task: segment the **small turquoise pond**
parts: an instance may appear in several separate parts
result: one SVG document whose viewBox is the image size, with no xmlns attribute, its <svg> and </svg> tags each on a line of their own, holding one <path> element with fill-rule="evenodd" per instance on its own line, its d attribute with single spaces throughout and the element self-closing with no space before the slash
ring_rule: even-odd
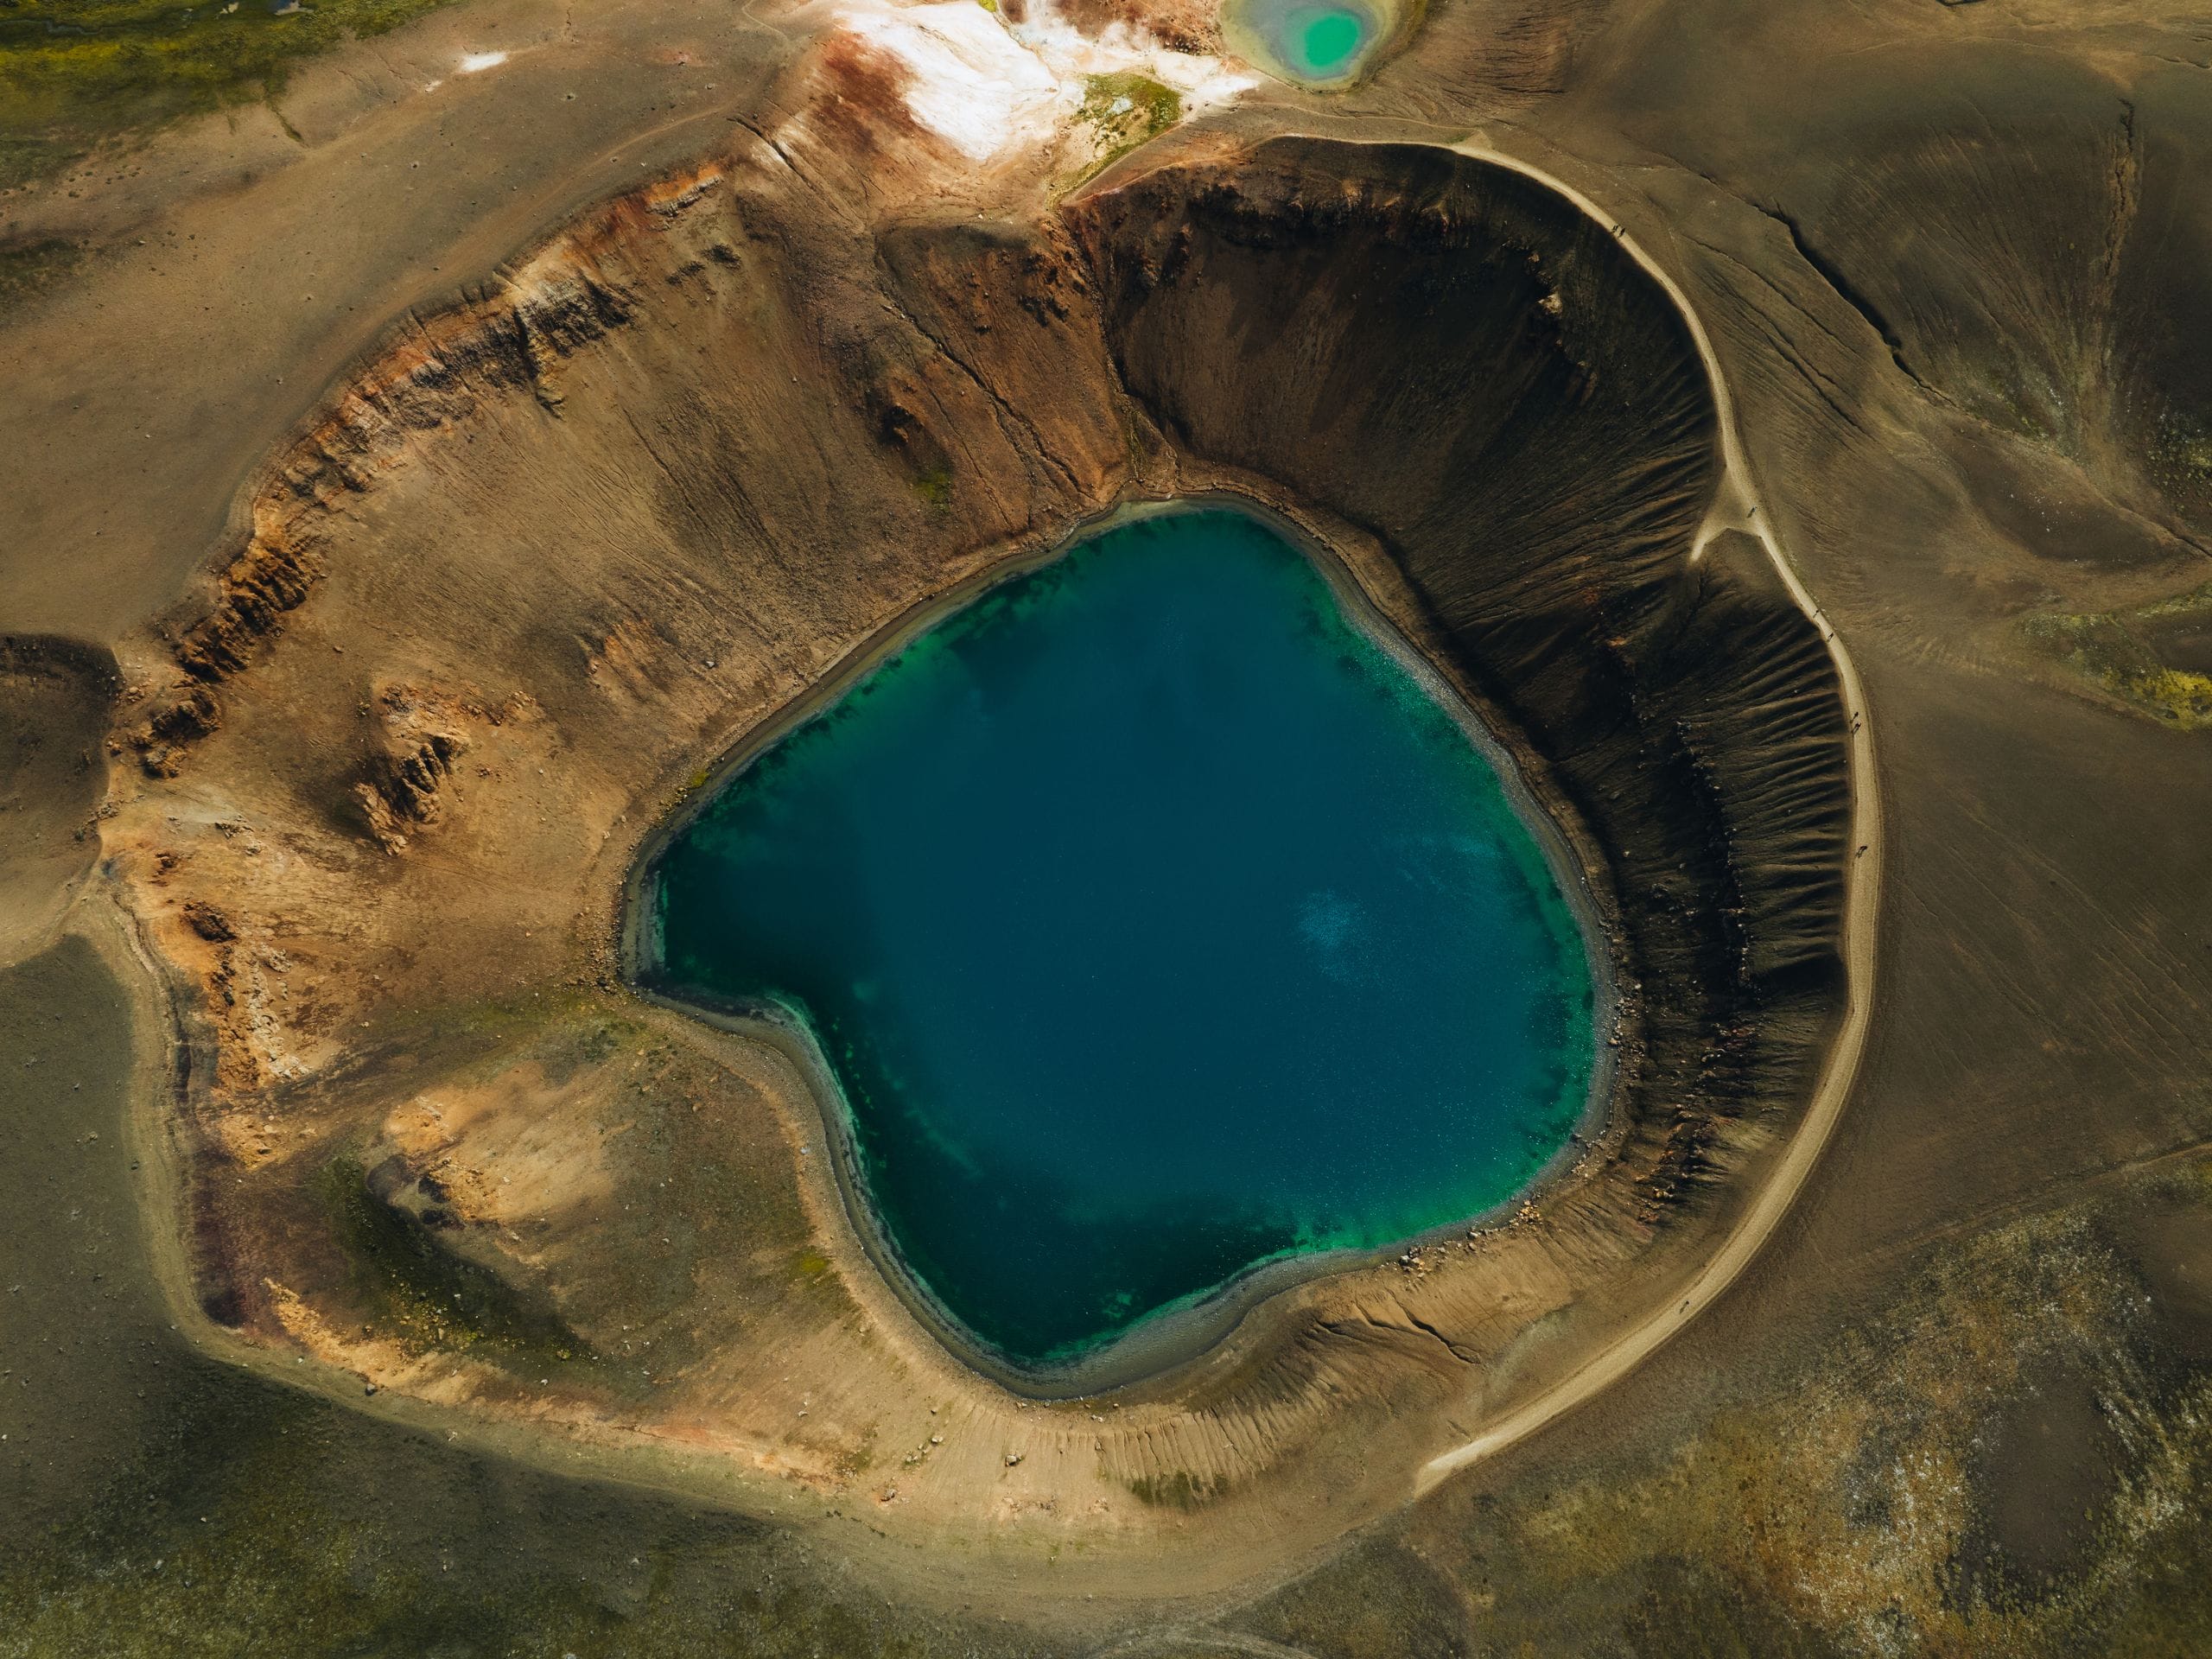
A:
<svg viewBox="0 0 2212 1659">
<path fill-rule="evenodd" d="M 900 651 L 736 774 L 668 847 L 654 874 L 661 983 L 805 1027 L 836 1073 L 855 1181 L 875 1230 L 956 1336 L 1021 1368 L 1066 1363 L 1275 1257 L 1394 1243 L 1497 1205 L 1522 1188 L 1560 1147 L 1584 1109 L 1593 1065 L 1592 980 L 1578 922 L 1488 760 L 1411 671 L 1351 620 L 1314 563 L 1251 515 L 1220 509 L 1170 512 L 1090 537 L 1049 565 L 993 588 Z"/>
<path fill-rule="evenodd" d="M 1363 4 L 1332 3 L 1331 0 L 1234 0 L 1225 20 L 1246 52 L 1257 46 L 1262 66 L 1286 79 L 1322 86 L 1338 84 L 1351 79 L 1383 33 L 1380 16 Z"/>
</svg>

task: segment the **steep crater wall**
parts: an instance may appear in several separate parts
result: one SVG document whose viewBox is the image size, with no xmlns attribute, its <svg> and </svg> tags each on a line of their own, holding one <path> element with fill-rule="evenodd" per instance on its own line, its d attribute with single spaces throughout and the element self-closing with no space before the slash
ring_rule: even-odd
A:
<svg viewBox="0 0 2212 1659">
<path fill-rule="evenodd" d="M 1520 174 L 1430 148 L 1332 145 L 1283 138 L 1217 175 L 1166 170 L 1083 201 L 1071 213 L 1097 273 L 1102 315 L 1127 386 L 1180 449 L 1262 478 L 1378 537 L 1420 604 L 1432 650 L 1488 703 L 1539 790 L 1580 841 L 1610 913 L 1630 1035 L 1619 1098 L 1636 1135 L 1666 1147 L 1654 1198 L 1713 1169 L 1737 1119 L 1802 1100 L 1840 997 L 1840 928 L 1850 798 L 1844 712 L 1825 647 L 1751 537 L 1724 533 L 1690 557 L 1717 480 L 1715 409 L 1692 334 L 1672 303 L 1599 223 Z"/>
</svg>

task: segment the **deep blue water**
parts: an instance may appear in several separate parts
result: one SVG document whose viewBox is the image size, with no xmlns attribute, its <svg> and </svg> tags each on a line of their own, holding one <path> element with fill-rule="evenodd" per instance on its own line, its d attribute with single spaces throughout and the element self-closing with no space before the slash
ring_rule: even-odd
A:
<svg viewBox="0 0 2212 1659">
<path fill-rule="evenodd" d="M 664 979 L 803 1019 L 839 1074 L 867 1201 L 910 1271 L 969 1335 L 1016 1363 L 1065 1359 L 1260 1261 L 1293 1252 L 1389 1243 L 1497 1205 L 1524 1185 L 1564 1141 L 1585 1104 L 1592 1055 L 1592 981 L 1580 931 L 1535 842 L 1468 735 L 1409 672 L 1349 620 L 1309 559 L 1249 515 L 1211 509 L 1154 518 L 1091 537 L 1045 569 L 994 588 L 903 650 L 735 776 L 673 843 L 658 868 Z"/>
</svg>

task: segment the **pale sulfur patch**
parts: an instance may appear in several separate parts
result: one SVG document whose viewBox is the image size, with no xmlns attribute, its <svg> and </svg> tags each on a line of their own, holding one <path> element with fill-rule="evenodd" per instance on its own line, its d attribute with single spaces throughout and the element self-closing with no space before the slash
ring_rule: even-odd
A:
<svg viewBox="0 0 2212 1659">
<path fill-rule="evenodd" d="M 1185 116 L 1221 106 L 1260 84 L 1258 76 L 1230 69 L 1219 57 L 1181 53 L 1167 48 L 1145 32 L 1125 22 L 1111 22 L 1096 35 L 1087 35 L 1060 16 L 1050 0 L 1033 0 L 1025 22 L 1013 29 L 1014 36 L 1033 50 L 1062 83 L 1078 85 L 1090 76 L 1122 73 L 1140 73 L 1171 87 L 1181 95 Z"/>
<path fill-rule="evenodd" d="M 459 62 L 458 72 L 463 73 L 475 73 L 498 66 L 506 61 L 509 55 L 505 51 L 492 51 L 463 54 Z"/>
<path fill-rule="evenodd" d="M 1018 145 L 1039 151 L 1054 149 L 1072 130 L 1090 77 L 1119 73 L 1140 73 L 1173 87 L 1181 97 L 1185 115 L 1219 106 L 1258 84 L 1257 77 L 1230 70 L 1219 58 L 1178 54 L 1129 25 L 1115 22 L 1094 38 L 1059 17 L 1048 0 L 1033 0 L 1027 22 L 1012 29 L 971 0 L 943 0 L 938 3 L 845 10 L 837 14 L 837 26 L 895 58 L 911 78 L 904 99 L 914 121 L 973 162 L 988 161 Z"/>
<path fill-rule="evenodd" d="M 905 99 L 915 121 L 975 161 L 987 160 L 1018 139 L 1046 137 L 1054 129 L 1053 105 L 1062 101 L 1063 89 L 1042 61 L 972 0 L 952 0 L 892 11 L 844 14 L 839 20 L 845 28 L 899 60 L 912 78 Z"/>
</svg>

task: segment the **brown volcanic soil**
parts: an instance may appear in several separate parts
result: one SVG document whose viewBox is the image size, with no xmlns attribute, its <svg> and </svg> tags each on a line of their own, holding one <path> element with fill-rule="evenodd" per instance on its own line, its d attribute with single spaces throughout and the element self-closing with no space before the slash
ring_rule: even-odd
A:
<svg viewBox="0 0 2212 1659">
<path fill-rule="evenodd" d="M 1753 1651 L 2193 1651 L 2202 1646 L 2204 1298 L 2202 1014 L 2212 984 L 2207 778 L 2196 745 L 2037 641 L 2033 618 L 2133 611 L 2204 582 L 2190 285 L 2202 279 L 2205 210 L 2180 186 L 2204 161 L 2203 45 L 2189 18 L 2040 6 L 1897 4 L 1818 21 L 1738 5 L 1444 8 L 1376 82 L 1332 107 L 1366 114 L 1360 134 L 1456 138 L 1472 124 L 1602 200 L 1681 276 L 1726 364 L 1765 507 L 1859 662 L 1881 731 L 1888 885 L 1874 1044 L 1837 1141 L 1790 1223 L 1723 1303 L 1599 1403 L 1375 1528 L 1262 1602 L 1153 1637 L 1147 1650 L 1354 1653 Z M 473 1152 L 514 1136 L 516 1091 L 556 1096 L 595 1065 L 646 1060 L 664 1108 L 715 1109 L 675 1033 L 595 1062 L 597 995 L 528 1018 L 543 930 L 515 923 L 493 963 L 505 1000 L 466 1018 L 378 1014 L 358 1069 L 327 1068 L 324 1148 L 364 1122 L 398 1061 L 454 1079 L 438 1103 Z M 396 785 L 394 751 L 458 734 L 476 747 L 450 770 L 437 821 L 389 859 L 338 817 L 320 846 L 354 845 L 394 888 L 376 926 L 435 966 L 437 928 L 408 919 L 409 883 L 467 839 L 473 764 L 529 779 L 540 728 L 467 690 L 451 708 L 426 696 L 322 721 L 322 779 L 284 821 L 306 823 L 349 783 Z M 1281 439 L 1234 429 L 1165 358 L 1146 372 L 1128 290 L 1103 287 L 1104 319 L 1163 448 L 1145 433 L 1133 474 L 1198 436 L 1220 452 L 1176 475 L 1211 481 Z M 766 1156 L 731 1166 L 789 1265 L 752 1264 L 753 1294 L 777 1317 L 830 1280 L 809 1251 L 836 1215 Z M 2000 1482 L 1987 1466 L 2053 1378 L 2121 1424 L 2119 1488 L 2062 1459 Z M 608 1224 L 702 1155 L 674 1126 L 655 1154 L 575 1195 L 578 1228 Z M 380 592 L 397 640 L 464 585 L 426 533 Z M 233 686 L 226 722 L 159 791 L 232 774 L 218 746 L 291 747 Z M 560 1342 L 482 1280 L 467 1278 L 473 1351 Z M 335 561 L 245 680 L 299 670 L 348 567 Z M 41 578 L 37 624 L 119 638 L 128 604 Z M 283 1247 L 349 1287 L 326 1210 L 301 1201 Z M 1388 1457 L 1402 1422 L 1378 1404 L 1342 1433 L 1332 1477 Z M 2015 1492 L 2092 1510 L 2056 1544 L 2020 1527 Z M 404 467 L 351 507 L 366 530 L 404 521 Z M 543 803 L 549 850 L 575 857 L 575 790 Z M 121 416 L 78 442 L 95 468 L 132 454 Z M 490 461 L 468 509 L 496 526 L 512 494 Z M 582 348 L 542 376 L 582 416 Z M 1274 1489 L 1318 1538 L 1320 1480 Z M 773 1090 L 713 1055 L 730 1104 Z M 59 378 L 93 312 L 46 336 Z M 909 522 L 897 492 L 853 469 L 892 527 Z M 1416 637 L 1442 651 L 1408 582 L 1395 596 Z M 206 537 L 161 539 L 168 570 L 200 559 Z M 604 492 L 584 464 L 560 489 L 605 512 Z M 273 417 L 259 411 L 224 442 L 265 449 Z M 510 626 L 509 584 L 472 621 Z M 644 334 L 624 325 L 602 337 L 614 362 Z M 1149 314 L 1164 328 L 1194 302 L 1172 293 Z M 818 1329 L 853 1321 L 830 1284 Z M 582 879 L 541 906 L 565 925 Z M 631 1109 L 575 1126 L 662 1126 Z M 608 440 L 601 423 L 575 441 L 586 464 Z M 392 1152 L 425 1153 L 386 1111 Z M 2011 1582 L 2012 1603 L 1977 1601 L 1975 1586 Z M 166 360 L 181 386 L 220 372 Z"/>
</svg>

